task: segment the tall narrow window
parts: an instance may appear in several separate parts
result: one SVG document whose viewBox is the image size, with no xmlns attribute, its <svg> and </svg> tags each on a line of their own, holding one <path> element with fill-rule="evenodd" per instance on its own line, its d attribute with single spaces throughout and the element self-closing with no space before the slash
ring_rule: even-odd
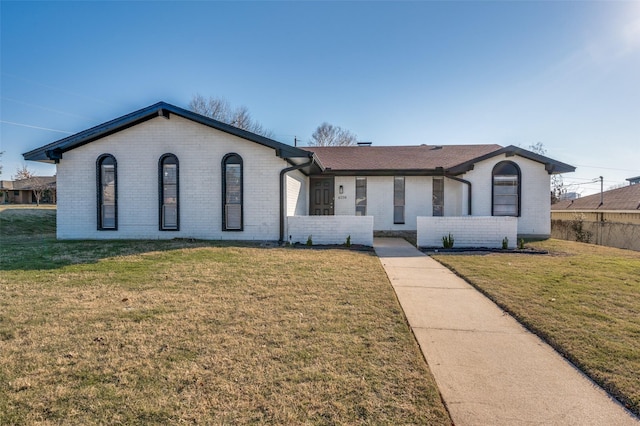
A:
<svg viewBox="0 0 640 426">
<path fill-rule="evenodd" d="M 444 177 L 434 177 L 432 187 L 432 216 L 444 216 Z"/>
<path fill-rule="evenodd" d="M 228 154 L 223 158 L 222 165 L 222 187 L 223 209 L 223 230 L 243 230 L 243 181 L 242 158 L 237 154 Z"/>
<path fill-rule="evenodd" d="M 394 224 L 405 224 L 405 177 L 394 177 Z"/>
<path fill-rule="evenodd" d="M 367 200 L 367 181 L 366 177 L 356 177 L 355 207 L 356 216 L 366 216 Z"/>
<path fill-rule="evenodd" d="M 515 163 L 508 161 L 504 161 L 499 163 L 494 167 L 492 175 L 493 182 L 492 189 L 492 195 L 493 199 L 492 204 L 492 216 L 520 216 L 520 186 L 521 188 L 520 170 Z"/>
<path fill-rule="evenodd" d="M 98 158 L 96 165 L 97 165 L 97 226 L 98 230 L 117 230 L 117 164 L 115 158 L 109 154 L 104 154 Z"/>
<path fill-rule="evenodd" d="M 179 230 L 179 177 L 178 160 L 176 156 L 172 154 L 164 154 L 159 161 L 159 208 L 160 230 Z"/>
</svg>

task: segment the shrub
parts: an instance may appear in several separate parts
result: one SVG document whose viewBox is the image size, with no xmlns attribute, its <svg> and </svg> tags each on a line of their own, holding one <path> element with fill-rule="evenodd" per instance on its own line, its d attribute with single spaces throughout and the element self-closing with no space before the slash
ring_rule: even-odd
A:
<svg viewBox="0 0 640 426">
<path fill-rule="evenodd" d="M 349 234 L 346 239 L 345 246 L 347 247 L 351 247 L 352 243 L 351 245 L 351 238 Z"/>
<path fill-rule="evenodd" d="M 518 242 L 518 247 L 521 251 L 522 250 L 525 248 L 525 242 L 523 238 L 521 238 Z"/>
<path fill-rule="evenodd" d="M 312 236 L 313 235 L 309 235 L 307 240 L 306 243 L 307 246 L 311 246 L 313 245 Z"/>
<path fill-rule="evenodd" d="M 591 232 L 584 230 L 584 214 L 576 214 L 574 219 L 571 224 L 571 227 L 575 235 L 576 242 L 580 242 L 589 243 L 592 235 Z"/>
<path fill-rule="evenodd" d="M 442 238 L 443 244 L 443 248 L 447 249 L 452 248 L 454 244 L 454 239 L 450 232 L 448 235 L 449 236 L 443 236 Z"/>
<path fill-rule="evenodd" d="M 502 241 L 502 249 L 507 251 L 509 242 L 508 237 L 504 237 Z"/>
</svg>

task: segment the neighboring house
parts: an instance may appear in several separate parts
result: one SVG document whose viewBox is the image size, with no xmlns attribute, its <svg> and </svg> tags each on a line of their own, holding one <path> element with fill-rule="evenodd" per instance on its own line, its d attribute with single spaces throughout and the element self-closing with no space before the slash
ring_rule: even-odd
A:
<svg viewBox="0 0 640 426">
<path fill-rule="evenodd" d="M 0 181 L 0 202 L 4 204 L 28 204 L 37 203 L 37 196 L 36 192 L 39 192 L 41 196 L 40 203 L 46 203 L 50 204 L 56 202 L 56 176 L 35 176 L 15 181 Z"/>
<path fill-rule="evenodd" d="M 552 236 L 556 238 L 589 242 L 613 247 L 640 250 L 640 185 L 632 183 L 634 178 L 630 178 L 630 185 L 571 200 L 564 200 L 552 205 L 551 217 L 552 221 Z"/>
<path fill-rule="evenodd" d="M 640 185 L 634 184 L 629 185 L 595 194 L 573 199 L 562 200 L 552 205 L 552 211 L 574 211 L 578 210 L 583 211 L 627 211 L 640 212 Z"/>
<path fill-rule="evenodd" d="M 314 243 L 342 242 L 350 235 L 353 243 L 371 243 L 374 231 L 419 231 L 424 218 L 450 218 L 454 220 L 437 232 L 475 233 L 474 223 L 458 219 L 485 217 L 513 224 L 513 245 L 516 235 L 545 237 L 550 234 L 550 174 L 574 171 L 574 167 L 514 146 L 485 145 L 297 148 L 234 127 L 169 104 L 161 102 L 23 154 L 26 160 L 56 163 L 58 182 L 58 238 L 164 238 L 185 237 L 206 239 L 304 241 L 311 235 Z"/>
<path fill-rule="evenodd" d="M 630 182 L 630 185 L 640 184 L 640 176 L 638 176 L 634 177 L 625 179 Z"/>
</svg>

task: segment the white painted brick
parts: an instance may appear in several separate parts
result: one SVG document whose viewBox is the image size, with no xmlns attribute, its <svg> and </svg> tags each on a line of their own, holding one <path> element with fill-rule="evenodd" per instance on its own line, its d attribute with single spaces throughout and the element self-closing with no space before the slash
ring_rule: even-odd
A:
<svg viewBox="0 0 640 426">
<path fill-rule="evenodd" d="M 442 247 L 442 237 L 451 234 L 455 241 L 453 247 L 478 247 L 501 248 L 503 239 L 507 236 L 509 248 L 515 248 L 517 243 L 518 218 L 512 217 L 500 217 L 461 216 L 457 217 L 417 217 L 417 243 L 419 247 Z"/>
<path fill-rule="evenodd" d="M 166 238 L 185 237 L 213 239 L 272 240 L 279 239 L 280 202 L 279 197 L 279 172 L 290 165 L 275 155 L 271 149 L 173 115 L 170 120 L 156 118 L 65 153 L 57 168 L 58 188 L 58 237 L 62 239 L 85 238 Z M 522 209 L 517 224 L 519 234 L 546 236 L 550 235 L 549 177 L 542 164 L 519 157 L 499 156 L 477 163 L 473 169 L 462 176 L 473 184 L 473 216 L 487 216 L 491 214 L 492 169 L 495 164 L 506 159 L 517 162 L 522 172 Z M 432 176 L 409 176 L 405 178 L 405 224 L 393 224 L 393 176 L 367 176 L 367 212 L 375 230 L 418 230 L 417 217 L 432 216 Z M 232 152 L 238 153 L 244 161 L 244 230 L 240 232 L 222 232 L 221 161 L 224 155 Z M 157 176 L 158 160 L 164 153 L 173 153 L 178 157 L 180 165 L 180 232 L 158 231 L 158 189 Z M 96 223 L 96 159 L 105 152 L 114 155 L 118 163 L 118 231 L 98 231 Z M 308 214 L 309 179 L 298 171 L 288 172 L 285 181 L 286 215 L 303 216 Z M 467 213 L 468 185 L 445 178 L 445 217 L 464 217 Z M 335 177 L 335 215 L 348 217 L 355 215 L 355 176 Z M 457 229 L 476 233 L 475 227 L 460 223 Z M 341 185 L 344 189 L 343 194 L 338 193 Z"/>
<path fill-rule="evenodd" d="M 167 239 L 182 237 L 212 239 L 277 240 L 279 236 L 280 203 L 279 198 L 279 171 L 290 165 L 275 155 L 274 150 L 173 115 L 170 120 L 156 118 L 65 153 L 57 168 L 58 180 L 58 239 L 119 239 L 134 238 Z M 222 231 L 221 162 L 224 155 L 233 151 L 243 158 L 244 174 L 244 230 L 240 232 Z M 164 153 L 173 153 L 178 157 L 180 177 L 180 231 L 158 231 L 158 160 Z M 98 231 L 96 221 L 96 160 L 103 153 L 113 154 L 117 161 L 118 193 L 118 231 Z M 297 198 L 306 198 L 306 191 L 301 191 Z M 300 181 L 300 176 L 291 177 Z"/>
<path fill-rule="evenodd" d="M 473 216 L 491 216 L 491 200 L 492 172 L 493 168 L 498 162 L 507 160 L 517 163 L 521 171 L 521 192 L 522 196 L 521 205 L 521 215 L 518 219 L 518 234 L 531 236 L 548 237 L 551 231 L 550 218 L 550 176 L 546 171 L 543 164 L 517 156 L 508 157 L 503 154 L 475 164 L 473 170 L 461 177 L 473 183 Z"/>
<path fill-rule="evenodd" d="M 369 216 L 346 216 L 291 216 L 287 217 L 288 240 L 292 243 L 305 243 L 310 235 L 314 244 L 343 244 L 350 235 L 352 244 L 360 244 L 368 246 L 373 246 L 373 217 Z"/>
</svg>

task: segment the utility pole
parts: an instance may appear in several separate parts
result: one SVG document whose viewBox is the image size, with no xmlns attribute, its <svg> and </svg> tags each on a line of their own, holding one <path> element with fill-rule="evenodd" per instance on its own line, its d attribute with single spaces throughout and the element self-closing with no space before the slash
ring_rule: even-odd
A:
<svg viewBox="0 0 640 426">
<path fill-rule="evenodd" d="M 600 196 L 601 194 L 600 201 L 600 206 L 604 205 L 603 204 L 603 176 L 600 176 L 599 179 L 600 179 L 601 189 Z"/>
</svg>

